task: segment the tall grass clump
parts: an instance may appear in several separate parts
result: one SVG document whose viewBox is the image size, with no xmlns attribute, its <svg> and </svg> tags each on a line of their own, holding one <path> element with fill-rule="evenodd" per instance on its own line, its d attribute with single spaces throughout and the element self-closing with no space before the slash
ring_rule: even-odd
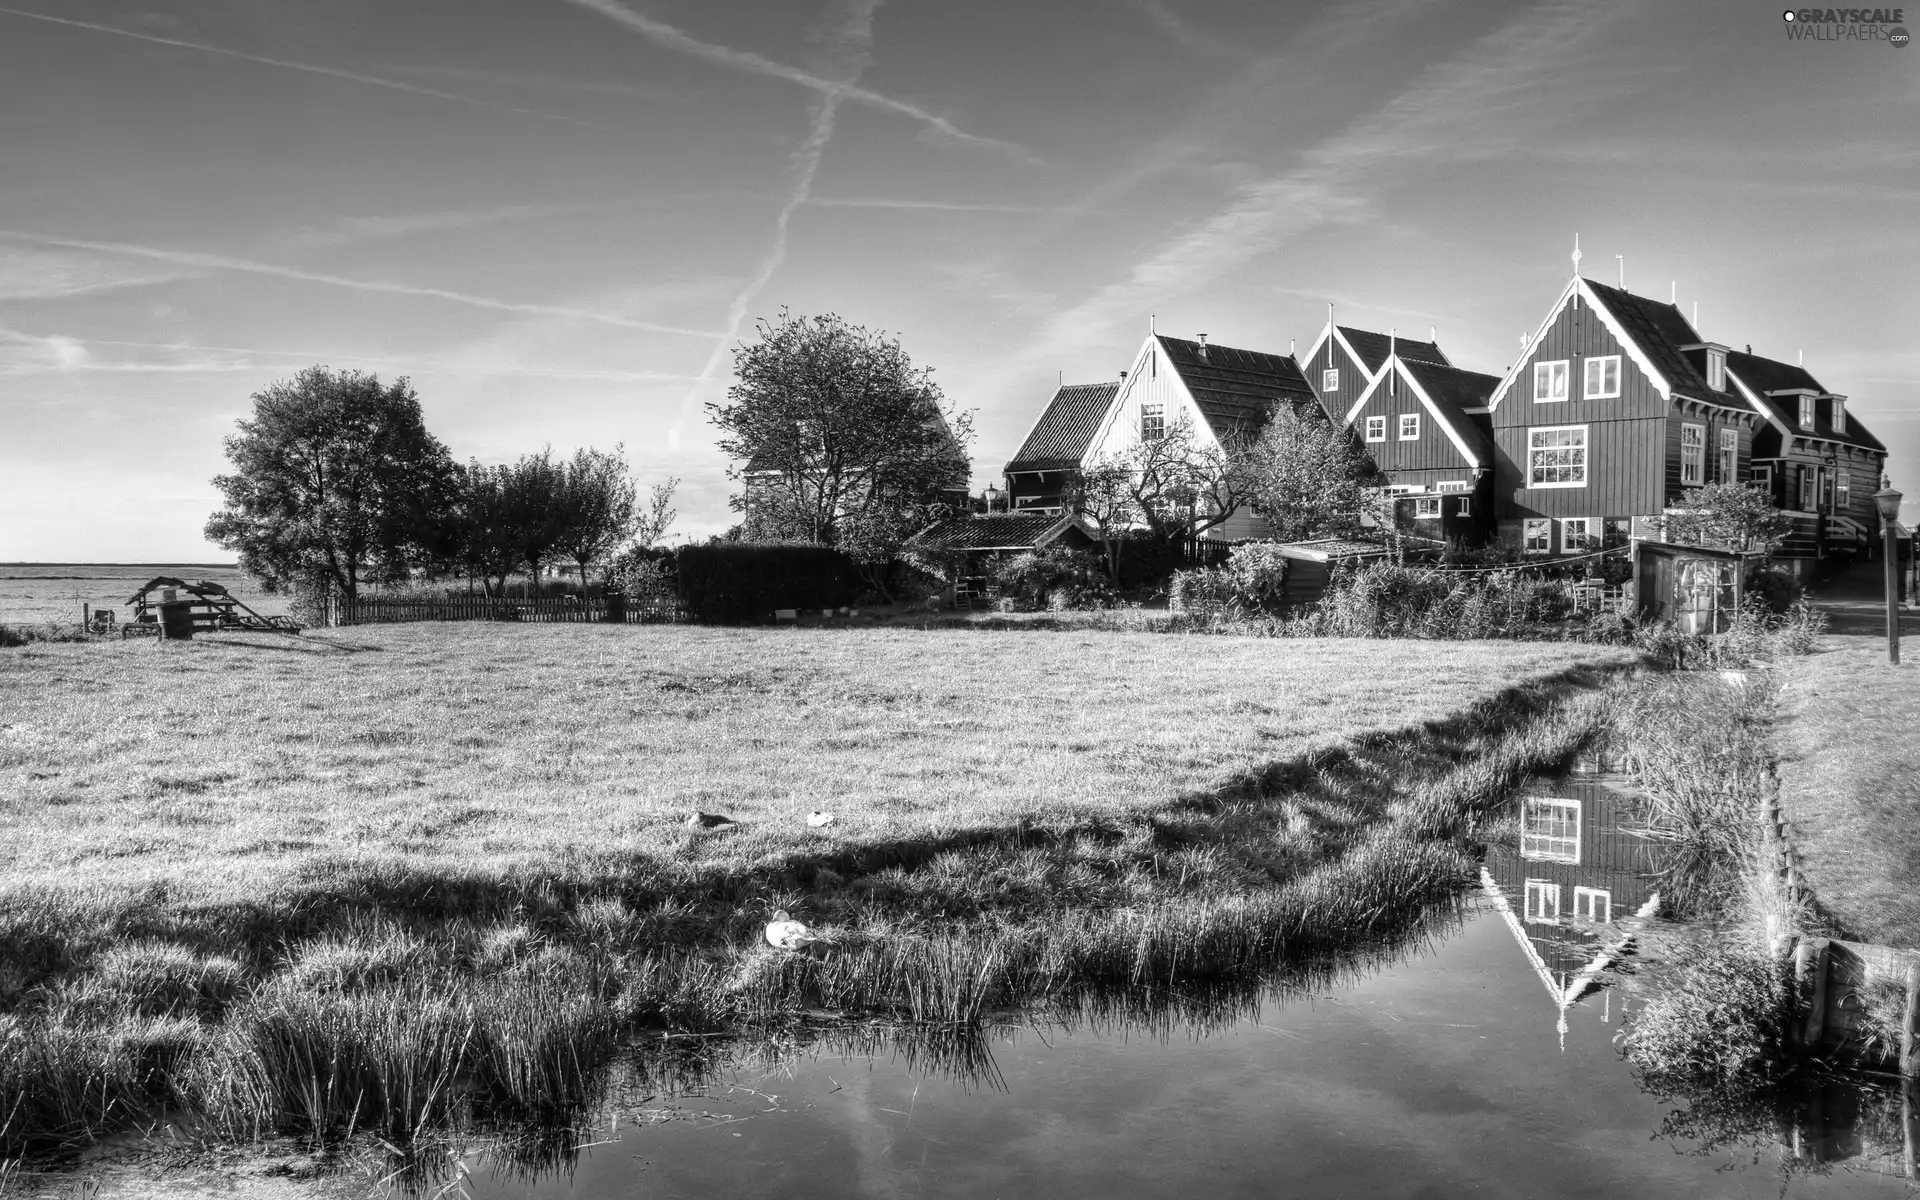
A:
<svg viewBox="0 0 1920 1200">
<path fill-rule="evenodd" d="M 1335 571 L 1321 600 L 1306 613 L 1289 622 L 1286 632 L 1298 635 L 1380 638 L 1478 639 L 1543 635 L 1548 625 L 1564 621 L 1571 610 L 1565 581 L 1530 576 L 1516 571 L 1470 572 L 1381 563 Z"/>
<path fill-rule="evenodd" d="M 1756 947 L 1718 941 L 1670 973 L 1639 1013 L 1624 1042 L 1629 1057 L 1657 1090 L 1685 1091 L 1703 1087 L 1730 1091 L 1747 1090 L 1778 1081 L 1787 1071 L 1788 1025 L 1792 1008 L 1787 965 Z"/>
</svg>

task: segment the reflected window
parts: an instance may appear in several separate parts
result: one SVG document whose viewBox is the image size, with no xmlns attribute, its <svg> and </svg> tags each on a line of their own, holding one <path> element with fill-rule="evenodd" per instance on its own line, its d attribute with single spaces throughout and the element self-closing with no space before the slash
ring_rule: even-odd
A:
<svg viewBox="0 0 1920 1200">
<path fill-rule="evenodd" d="M 1574 917 L 1578 920 L 1599 924 L 1609 924 L 1611 919 L 1611 891 L 1575 886 L 1574 891 Z"/>
<path fill-rule="evenodd" d="M 1576 863 L 1580 862 L 1580 844 L 1581 808 L 1579 800 L 1539 797 L 1528 797 L 1524 800 L 1522 818 L 1521 854 L 1524 859 Z"/>
<path fill-rule="evenodd" d="M 1525 882 L 1524 905 L 1524 920 L 1529 923 L 1558 924 L 1560 911 L 1560 885 L 1554 881 L 1529 879 Z"/>
</svg>

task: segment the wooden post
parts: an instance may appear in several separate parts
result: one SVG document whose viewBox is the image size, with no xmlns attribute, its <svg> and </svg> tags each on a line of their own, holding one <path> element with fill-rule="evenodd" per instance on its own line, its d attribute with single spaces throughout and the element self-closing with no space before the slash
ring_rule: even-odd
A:
<svg viewBox="0 0 1920 1200">
<path fill-rule="evenodd" d="M 1799 1042 L 1803 1052 L 1811 1054 L 1817 1047 L 1824 1031 L 1827 1002 L 1827 979 L 1829 960 L 1829 944 L 1826 939 L 1802 939 L 1796 949 L 1794 959 L 1799 993 L 1806 1005 L 1804 1019 L 1799 1030 Z"/>
<path fill-rule="evenodd" d="M 1910 964 L 1907 972 L 1904 1021 L 1902 1031 L 1901 1072 L 1909 1081 L 1920 1077 L 1920 963 Z"/>
<path fill-rule="evenodd" d="M 1920 1165 L 1915 1160 L 1920 1157 L 1920 1081 L 1910 1078 L 1903 1081 L 1902 1102 L 1904 1158 L 1905 1175 L 1911 1179 L 1920 1178 Z"/>
</svg>

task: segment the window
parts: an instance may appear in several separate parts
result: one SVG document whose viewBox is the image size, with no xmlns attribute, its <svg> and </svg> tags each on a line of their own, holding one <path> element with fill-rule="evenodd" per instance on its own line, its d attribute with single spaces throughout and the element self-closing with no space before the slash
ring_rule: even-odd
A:
<svg viewBox="0 0 1920 1200">
<path fill-rule="evenodd" d="M 1536 363 L 1534 367 L 1534 401 L 1539 402 L 1558 402 L 1567 400 L 1569 363 L 1565 360 Z"/>
<path fill-rule="evenodd" d="M 1158 403 L 1142 403 L 1140 411 L 1140 437 L 1143 442 L 1156 441 L 1164 437 L 1165 429 L 1164 406 Z"/>
<path fill-rule="evenodd" d="M 1322 374 L 1322 393 L 1329 393 L 1336 392 L 1339 387 L 1339 369 L 1325 369 Z"/>
<path fill-rule="evenodd" d="M 1560 888 L 1556 881 L 1529 879 L 1524 882 L 1524 920 L 1529 923 L 1558 924 L 1559 914 Z"/>
<path fill-rule="evenodd" d="M 1750 474 L 1749 481 L 1751 485 L 1771 495 L 1773 478 L 1773 468 L 1771 464 L 1753 464 L 1750 468 Z"/>
<path fill-rule="evenodd" d="M 1799 496 L 1800 512 L 1811 512 L 1815 509 L 1816 479 L 1814 469 L 1802 465 L 1799 469 Z"/>
<path fill-rule="evenodd" d="M 1709 347 L 1707 351 L 1707 381 L 1710 388 L 1717 391 L 1725 390 L 1725 351 Z"/>
<path fill-rule="evenodd" d="M 1398 423 L 1398 438 L 1402 441 L 1418 440 L 1420 434 L 1420 418 L 1418 414 L 1401 414 Z"/>
<path fill-rule="evenodd" d="M 1703 483 L 1705 426 L 1682 424 L 1680 454 L 1681 464 L 1681 482 L 1683 486 L 1699 486 Z"/>
<path fill-rule="evenodd" d="M 1456 508 L 1456 515 L 1463 518 L 1472 516 L 1472 500 L 1470 496 L 1460 496 L 1458 500 Z"/>
<path fill-rule="evenodd" d="M 1563 552 L 1568 554 L 1583 553 L 1594 549 L 1592 518 L 1567 518 L 1561 520 L 1561 547 Z"/>
<path fill-rule="evenodd" d="M 1809 395 L 1802 395 L 1799 400 L 1799 427 L 1810 431 L 1816 427 L 1816 397 Z"/>
<path fill-rule="evenodd" d="M 1834 432 L 1843 434 L 1847 432 L 1846 398 L 1837 396 L 1830 399 L 1832 424 Z"/>
<path fill-rule="evenodd" d="M 1456 492 L 1466 492 L 1470 490 L 1470 484 L 1463 480 L 1454 480 L 1450 481 L 1442 481 L 1437 484 L 1436 490 L 1443 493 Z"/>
<path fill-rule="evenodd" d="M 1844 512 L 1850 508 L 1851 499 L 1850 488 L 1850 473 L 1843 467 L 1836 475 L 1834 501 L 1836 511 Z"/>
<path fill-rule="evenodd" d="M 1611 896 L 1608 890 L 1575 886 L 1573 911 L 1574 919 L 1599 924 L 1609 924 L 1611 917 Z"/>
<path fill-rule="evenodd" d="M 1739 444 L 1739 431 L 1733 428 L 1724 428 L 1719 431 L 1719 445 L 1718 482 L 1729 483 L 1736 481 Z"/>
<path fill-rule="evenodd" d="M 1621 359 L 1619 355 L 1589 358 L 1585 359 L 1583 397 L 1589 399 L 1618 397 L 1620 393 L 1620 381 Z"/>
<path fill-rule="evenodd" d="M 1530 555 L 1544 555 L 1550 553 L 1551 523 L 1549 519 L 1528 519 L 1523 522 L 1523 553 Z"/>
<path fill-rule="evenodd" d="M 1610 549 L 1629 546 L 1631 539 L 1632 517 L 1610 517 L 1605 519 L 1601 545 L 1602 549 Z"/>
<path fill-rule="evenodd" d="M 1365 432 L 1365 441 L 1370 442 L 1385 442 L 1386 438 L 1386 416 L 1370 416 L 1366 419 Z"/>
<path fill-rule="evenodd" d="M 1435 496 L 1416 499 L 1414 503 L 1414 514 L 1417 519 L 1437 519 L 1441 517 L 1441 500 Z"/>
<path fill-rule="evenodd" d="M 1521 840 L 1521 856 L 1527 860 L 1578 863 L 1580 859 L 1580 836 L 1581 806 L 1579 800 L 1529 796 L 1523 801 Z"/>
<path fill-rule="evenodd" d="M 1831 511 L 1834 501 L 1834 473 L 1823 468 L 1819 474 L 1819 489 L 1822 511 Z"/>
<path fill-rule="evenodd" d="M 1585 487 L 1587 482 L 1587 426 L 1582 426 L 1533 428 L 1529 430 L 1528 469 L 1528 487 Z"/>
</svg>

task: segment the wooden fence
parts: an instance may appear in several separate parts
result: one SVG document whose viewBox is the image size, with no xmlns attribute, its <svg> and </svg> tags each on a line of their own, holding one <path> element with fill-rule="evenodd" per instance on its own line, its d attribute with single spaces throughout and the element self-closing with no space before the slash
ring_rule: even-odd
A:
<svg viewBox="0 0 1920 1200">
<path fill-rule="evenodd" d="M 671 599 L 631 598 L 613 616 L 604 597 L 557 596 L 528 599 L 499 598 L 473 595 L 455 595 L 442 598 L 392 597 L 329 598 L 324 607 L 327 625 L 334 626 L 432 621 L 502 621 L 548 623 L 666 623 L 679 619 L 677 607 Z"/>
</svg>

